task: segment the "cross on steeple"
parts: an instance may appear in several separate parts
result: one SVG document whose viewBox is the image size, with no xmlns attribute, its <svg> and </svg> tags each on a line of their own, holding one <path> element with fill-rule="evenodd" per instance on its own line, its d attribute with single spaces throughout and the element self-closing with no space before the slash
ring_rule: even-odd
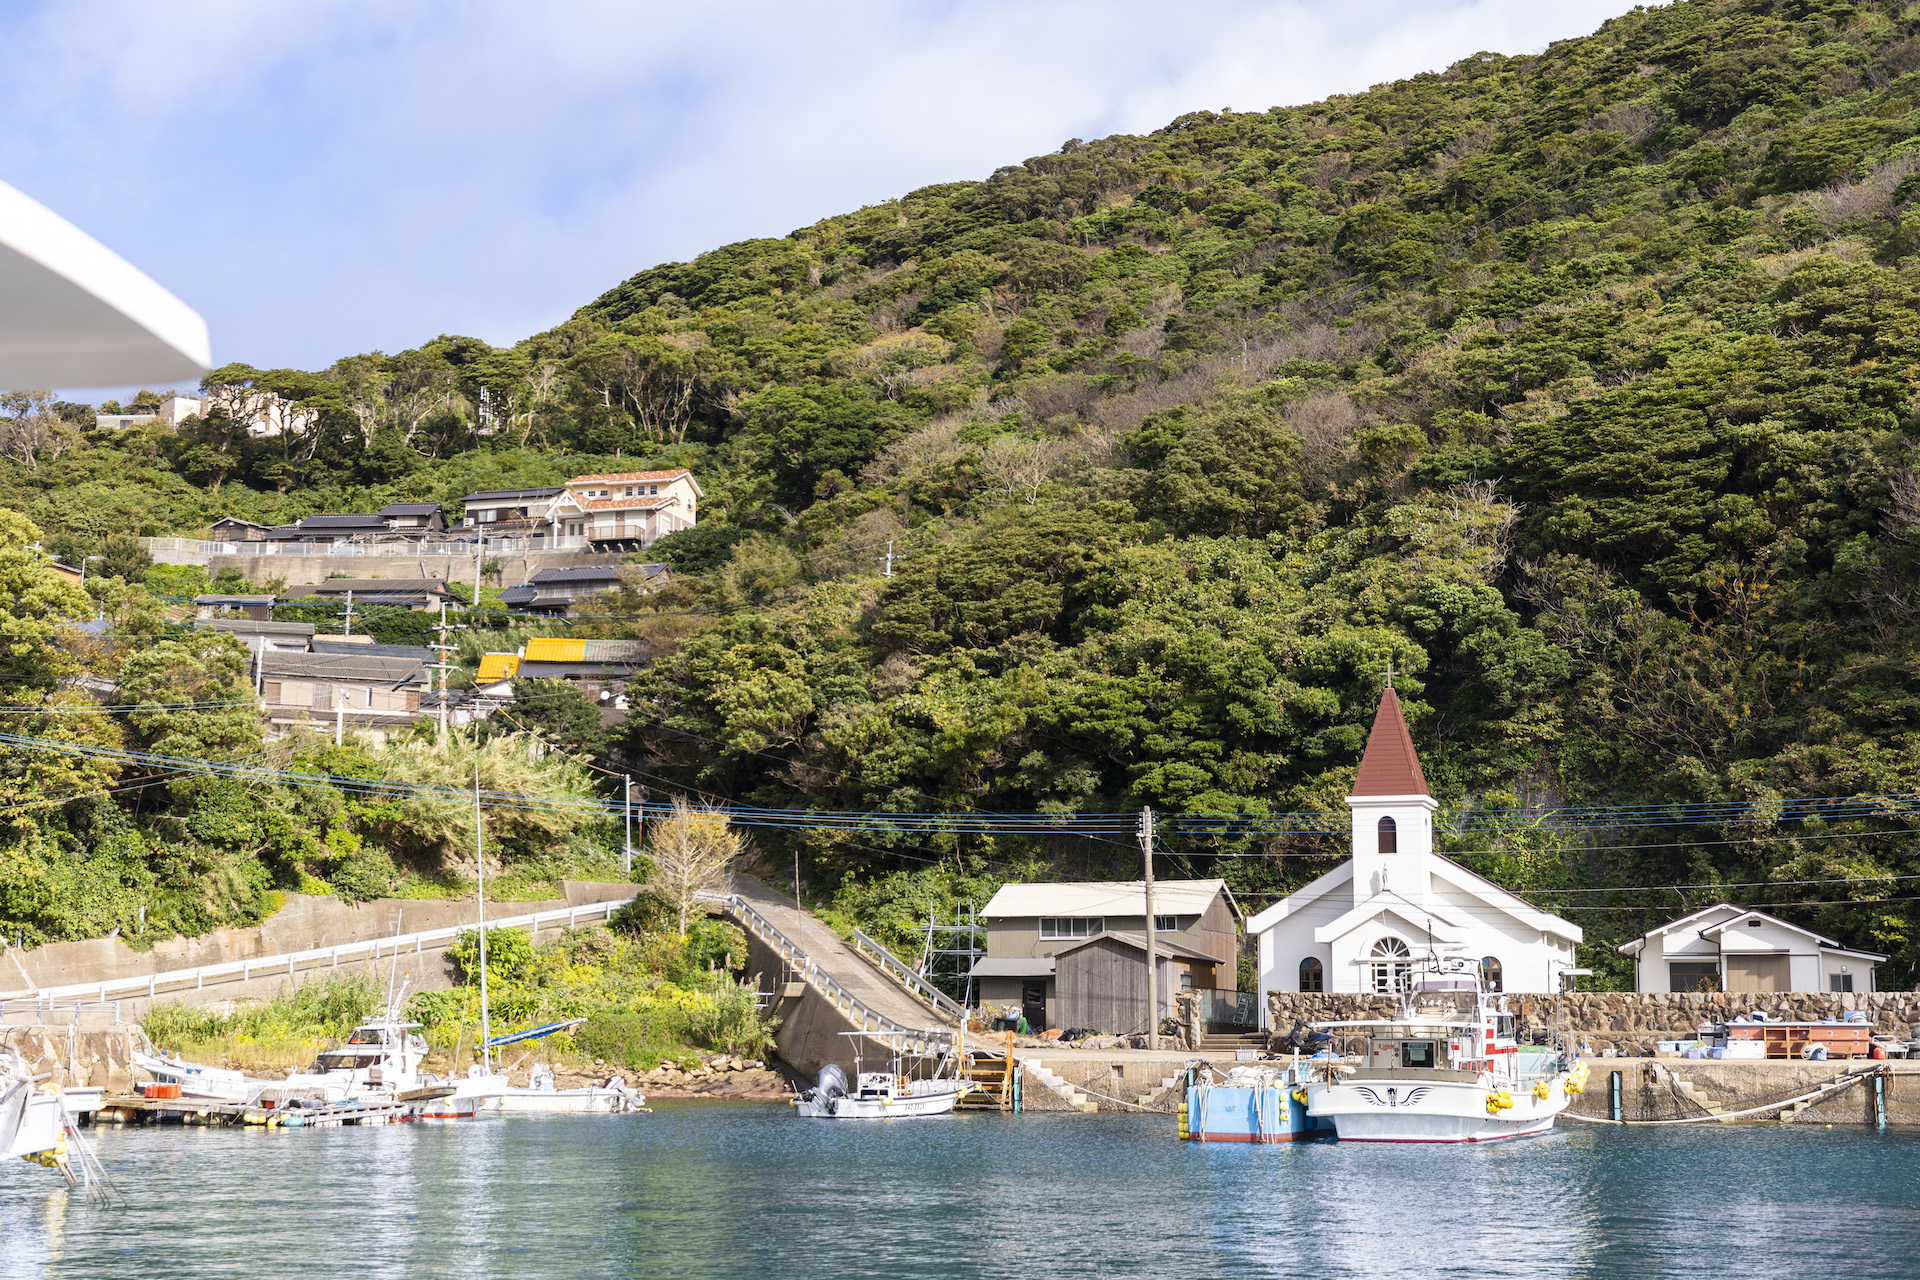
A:
<svg viewBox="0 0 1920 1280">
<path fill-rule="evenodd" d="M 1385 663 L 1385 687 L 1389 689 L 1393 688 L 1393 670 L 1391 661 L 1389 658 Z"/>
</svg>

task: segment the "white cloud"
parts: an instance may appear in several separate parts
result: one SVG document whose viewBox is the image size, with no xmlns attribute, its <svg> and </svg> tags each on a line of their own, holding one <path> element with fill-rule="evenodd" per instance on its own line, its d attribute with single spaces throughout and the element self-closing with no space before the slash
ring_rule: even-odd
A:
<svg viewBox="0 0 1920 1280">
<path fill-rule="evenodd" d="M 1627 9 L 1625 1 L 1355 0 L 1340 5 L 1219 0 L 1176 8 L 1139 0 L 795 5 L 756 0 L 697 5 L 588 0 L 533 6 L 501 0 L 432 3 L 71 0 L 7 8 L 0 20 L 14 74 L 0 117 L 0 175 L 58 210 L 155 275 L 209 317 L 218 359 L 317 367 L 353 350 L 403 348 L 446 331 L 509 342 L 551 324 L 636 270 L 747 236 L 772 235 L 933 182 L 979 177 L 1077 137 L 1148 131 L 1191 109 L 1293 104 L 1444 66 L 1479 49 L 1529 53 Z"/>
</svg>

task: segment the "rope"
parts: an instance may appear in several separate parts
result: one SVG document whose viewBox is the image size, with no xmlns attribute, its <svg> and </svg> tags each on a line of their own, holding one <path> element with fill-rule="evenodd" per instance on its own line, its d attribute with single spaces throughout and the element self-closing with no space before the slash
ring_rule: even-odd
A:
<svg viewBox="0 0 1920 1280">
<path fill-rule="evenodd" d="M 1688 1124 L 1725 1121 L 1760 1112 L 1780 1110 L 1798 1103 L 1830 1095 L 1875 1075 L 1885 1074 L 1885 1067 L 1881 1067 L 1862 1072 L 1848 1074 L 1796 1097 L 1729 1112 L 1711 1113 L 1706 1115 L 1668 1119 L 1642 1120 L 1615 1120 L 1581 1115 L 1570 1110 L 1560 1113 L 1568 1118 L 1596 1124 L 1639 1126 Z"/>
</svg>

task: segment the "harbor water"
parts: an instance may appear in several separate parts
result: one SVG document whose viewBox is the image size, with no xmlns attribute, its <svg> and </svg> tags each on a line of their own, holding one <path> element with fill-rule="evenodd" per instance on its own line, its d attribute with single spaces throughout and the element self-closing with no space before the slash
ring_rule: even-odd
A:
<svg viewBox="0 0 1920 1280">
<path fill-rule="evenodd" d="M 130 1205 L 102 1210 L 66 1193 L 52 1171 L 24 1164 L 0 1170 L 0 1280 L 114 1276 L 636 1277 L 1455 1276 L 1911 1275 L 1920 1241 L 1920 1134 L 1790 1126 L 1565 1127 L 1546 1137 L 1480 1147 L 1182 1145 L 1170 1116 L 967 1115 L 917 1122 L 804 1122 L 779 1105 L 664 1105 L 648 1116 L 511 1118 L 323 1130 L 137 1128 L 92 1130 L 99 1155 Z"/>
</svg>

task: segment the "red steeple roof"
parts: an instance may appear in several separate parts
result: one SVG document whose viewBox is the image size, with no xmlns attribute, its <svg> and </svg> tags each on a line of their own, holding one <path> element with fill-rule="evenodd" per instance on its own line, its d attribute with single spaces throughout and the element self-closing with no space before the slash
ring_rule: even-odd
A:
<svg viewBox="0 0 1920 1280">
<path fill-rule="evenodd" d="M 1383 694 L 1352 792 L 1353 797 L 1413 795 L 1425 795 L 1429 792 L 1395 691 L 1389 686 Z"/>
</svg>

